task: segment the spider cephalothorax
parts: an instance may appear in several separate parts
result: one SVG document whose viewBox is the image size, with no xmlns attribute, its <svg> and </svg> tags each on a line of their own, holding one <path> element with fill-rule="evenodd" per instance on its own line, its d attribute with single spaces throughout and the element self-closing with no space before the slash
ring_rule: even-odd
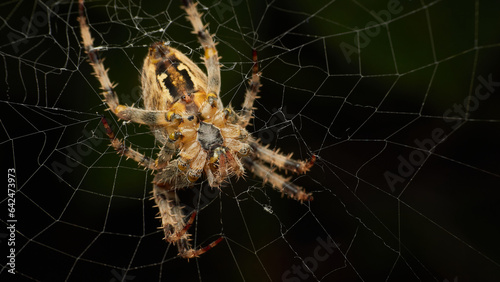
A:
<svg viewBox="0 0 500 282">
<path fill-rule="evenodd" d="M 95 48 L 84 14 L 83 0 L 80 0 L 79 10 L 80 14 L 79 20 L 82 38 L 90 62 L 101 85 L 105 102 L 111 111 L 121 119 L 149 126 L 157 141 L 163 145 L 157 159 L 149 158 L 135 150 L 124 145 L 115 135 L 103 117 L 103 123 L 111 140 L 112 146 L 121 154 L 136 161 L 144 167 L 156 171 L 153 183 L 153 197 L 159 208 L 166 240 L 177 245 L 180 255 L 185 258 L 197 257 L 213 247 L 221 241 L 222 237 L 203 248 L 195 249 L 191 247 L 188 230 L 195 217 L 194 211 L 187 223 L 176 190 L 192 186 L 203 174 L 211 187 L 220 187 L 224 181 L 233 176 L 242 177 L 247 169 L 283 193 L 301 202 L 311 200 L 311 194 L 304 192 L 302 188 L 291 183 L 264 163 L 296 173 L 306 173 L 314 162 L 315 156 L 308 162 L 294 160 L 262 145 L 248 134 L 245 128 L 249 123 L 253 110 L 253 103 L 259 91 L 260 83 L 256 52 L 253 53 L 253 62 L 252 77 L 240 113 L 235 113 L 231 107 L 224 108 L 219 96 L 220 88 L 220 72 L 219 59 L 213 38 L 202 23 L 195 4 L 188 0 L 183 0 L 183 8 L 186 12 L 200 43 L 204 49 L 204 61 L 207 71 L 207 75 L 193 62 L 179 51 L 162 42 L 152 44 L 144 61 L 141 78 L 144 109 L 120 105 L 118 97 Z"/>
</svg>

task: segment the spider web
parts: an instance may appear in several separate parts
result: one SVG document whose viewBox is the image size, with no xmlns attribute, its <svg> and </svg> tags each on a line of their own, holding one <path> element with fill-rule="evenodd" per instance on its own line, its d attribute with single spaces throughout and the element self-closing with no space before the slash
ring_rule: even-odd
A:
<svg viewBox="0 0 500 282">
<path fill-rule="evenodd" d="M 314 201 L 302 204 L 285 198 L 250 175 L 244 179 L 232 179 L 220 190 L 211 189 L 204 182 L 179 194 L 187 211 L 200 211 L 191 230 L 195 246 L 205 245 L 222 235 L 226 240 L 199 258 L 188 261 L 177 257 L 177 249 L 161 240 L 163 235 L 150 197 L 152 174 L 113 152 L 99 119 L 104 113 L 119 137 L 153 158 L 159 150 L 147 128 L 115 120 L 102 102 L 97 80 L 93 77 L 80 44 L 77 1 L 4 1 L 0 6 L 1 138 L 3 183 L 15 177 L 17 193 L 8 195 L 7 184 L 0 199 L 1 280 L 30 281 L 303 281 L 490 281 L 500 279 L 499 221 L 500 155 L 500 73 L 498 69 L 500 42 L 497 19 L 500 9 L 498 1 L 409 0 L 276 1 L 211 0 L 199 6 L 216 39 L 222 64 L 222 97 L 224 104 L 241 105 L 252 65 L 251 50 L 258 50 L 263 85 L 250 131 L 264 143 L 304 160 L 316 154 L 319 160 L 308 174 L 294 177 L 290 180 L 314 194 Z M 202 52 L 177 1 L 87 1 L 86 10 L 95 44 L 100 50 L 122 103 L 141 106 L 139 76 L 147 46 L 160 39 L 184 52 L 197 63 Z M 8 168 L 14 168 L 16 176 L 8 175 Z"/>
</svg>

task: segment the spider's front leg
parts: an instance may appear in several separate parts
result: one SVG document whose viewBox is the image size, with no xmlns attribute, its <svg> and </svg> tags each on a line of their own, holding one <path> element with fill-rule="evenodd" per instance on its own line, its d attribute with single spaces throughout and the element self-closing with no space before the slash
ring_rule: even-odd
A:
<svg viewBox="0 0 500 282">
<path fill-rule="evenodd" d="M 222 236 L 205 247 L 197 249 L 193 249 L 189 241 L 191 235 L 187 231 L 196 217 L 196 212 L 193 213 L 187 222 L 184 221 L 185 216 L 176 193 L 176 190 L 185 188 L 191 186 L 192 184 L 183 173 L 178 170 L 178 159 L 172 161 L 160 172 L 155 176 L 153 190 L 153 197 L 158 207 L 162 224 L 161 228 L 165 234 L 165 240 L 177 246 L 180 256 L 187 259 L 198 257 L 212 248 L 222 241 Z"/>
<path fill-rule="evenodd" d="M 242 159 L 244 166 L 254 174 L 259 177 L 265 182 L 268 182 L 277 190 L 301 202 L 314 200 L 311 193 L 306 193 L 303 188 L 290 182 L 290 178 L 285 178 L 276 172 L 270 167 L 264 164 L 263 162 L 267 163 L 277 168 L 286 170 L 298 174 L 306 173 L 313 165 L 316 159 L 316 155 L 314 155 L 307 161 L 293 160 L 290 155 L 286 156 L 280 153 L 279 150 L 275 151 L 263 146 L 250 137 L 249 144 L 253 150 L 251 156 Z"/>
<path fill-rule="evenodd" d="M 295 160 L 291 158 L 292 154 L 286 156 L 279 152 L 279 150 L 272 150 L 267 147 L 269 146 L 263 146 L 257 141 L 252 138 L 249 143 L 252 148 L 255 155 L 261 160 L 268 163 L 272 166 L 276 166 L 280 169 L 284 169 L 292 172 L 298 174 L 302 174 L 307 172 L 314 164 L 316 160 L 316 155 L 312 155 L 310 159 L 306 161 L 299 160 Z"/>
<path fill-rule="evenodd" d="M 245 157 L 242 161 L 246 169 L 250 170 L 253 174 L 263 179 L 264 183 L 269 182 L 273 188 L 279 191 L 284 195 L 285 194 L 292 198 L 301 202 L 314 200 L 311 193 L 306 193 L 303 188 L 294 184 L 290 182 L 290 178 L 285 178 L 275 172 L 269 167 L 261 163 L 259 160 L 253 159 L 249 157 Z"/>
</svg>

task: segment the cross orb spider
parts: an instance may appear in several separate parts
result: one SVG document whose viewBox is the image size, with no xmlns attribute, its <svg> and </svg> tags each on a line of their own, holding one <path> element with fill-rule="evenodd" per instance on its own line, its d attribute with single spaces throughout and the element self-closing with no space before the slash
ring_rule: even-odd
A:
<svg viewBox="0 0 500 282">
<path fill-rule="evenodd" d="M 206 75 L 193 61 L 179 51 L 162 42 L 152 44 L 144 61 L 141 77 L 144 108 L 131 107 L 119 104 L 118 96 L 96 49 L 84 14 L 84 0 L 79 0 L 79 22 L 84 47 L 91 65 L 103 91 L 102 94 L 109 110 L 120 119 L 149 126 L 155 138 L 162 146 L 157 158 L 152 159 L 127 146 L 117 138 L 103 117 L 102 121 L 112 145 L 119 154 L 134 160 L 142 166 L 155 172 L 153 183 L 153 197 L 159 209 L 159 216 L 166 241 L 176 245 L 180 256 L 187 259 L 198 257 L 218 244 L 223 237 L 219 238 L 205 247 L 193 248 L 188 230 L 195 218 L 196 212 L 193 212 L 187 222 L 176 190 L 191 187 L 203 174 L 211 187 L 220 187 L 223 181 L 233 176 L 242 177 L 247 170 L 269 183 L 280 192 L 301 202 L 312 200 L 311 193 L 306 193 L 303 189 L 277 173 L 264 163 L 299 174 L 307 172 L 315 161 L 315 155 L 308 161 L 298 161 L 261 145 L 259 141 L 250 136 L 245 128 L 252 117 L 253 105 L 261 86 L 256 51 L 253 51 L 253 63 L 252 74 L 241 110 L 237 113 L 230 107 L 224 107 L 219 95 L 221 83 L 219 58 L 213 38 L 203 24 L 195 4 L 190 0 L 183 0 L 183 8 L 204 51 L 203 61 L 207 71 Z"/>
</svg>

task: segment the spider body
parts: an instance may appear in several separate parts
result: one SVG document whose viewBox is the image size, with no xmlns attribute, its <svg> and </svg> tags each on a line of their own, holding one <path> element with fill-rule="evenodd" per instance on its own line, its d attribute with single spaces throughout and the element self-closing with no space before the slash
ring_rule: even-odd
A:
<svg viewBox="0 0 500 282">
<path fill-rule="evenodd" d="M 140 122 L 151 125 L 153 131 L 160 135 L 164 145 L 172 146 L 180 151 L 178 168 L 185 173 L 190 181 L 194 182 L 205 172 L 210 176 L 211 186 L 219 186 L 226 176 L 235 173 L 242 175 L 244 171 L 240 160 L 232 154 L 247 154 L 250 149 L 248 144 L 242 143 L 242 136 L 249 136 L 246 132 L 236 125 L 228 121 L 230 109 L 223 109 L 216 96 L 207 94 L 207 77 L 200 68 L 179 51 L 161 42 L 152 44 L 144 61 L 142 79 L 144 104 L 147 111 L 139 114 L 137 118 Z M 127 109 L 120 112 L 121 117 L 125 119 L 134 119 Z M 220 159 L 229 160 L 229 166 L 220 165 L 228 163 Z M 166 114 L 158 116 L 158 112 Z"/>
<path fill-rule="evenodd" d="M 152 160 L 117 139 L 104 117 L 103 122 L 112 145 L 118 153 L 134 160 L 144 167 L 156 171 L 153 183 L 153 197 L 159 209 L 162 226 L 167 241 L 177 245 L 180 256 L 187 259 L 199 256 L 219 243 L 222 237 L 203 248 L 193 249 L 190 243 L 190 235 L 187 231 L 195 218 L 196 212 L 186 221 L 176 190 L 191 187 L 203 175 L 211 187 L 220 187 L 225 180 L 233 176 L 242 177 L 247 169 L 270 184 L 276 189 L 301 202 L 312 200 L 312 196 L 274 171 L 264 163 L 297 173 L 306 173 L 314 162 L 315 156 L 309 162 L 297 161 L 261 145 L 245 129 L 251 119 L 254 101 L 257 97 L 260 85 L 256 52 L 253 53 L 253 62 L 252 77 L 240 113 L 235 113 L 231 107 L 224 108 L 219 96 L 220 88 L 220 72 L 219 59 L 213 39 L 202 23 L 195 4 L 188 0 L 183 1 L 183 6 L 204 50 L 204 63 L 207 69 L 207 75 L 193 62 L 178 50 L 160 41 L 151 45 L 144 61 L 141 78 L 144 109 L 121 105 L 101 59 L 93 45 L 93 41 L 84 14 L 83 0 L 80 0 L 80 15 L 79 19 L 82 38 L 90 62 L 101 85 L 105 102 L 111 111 L 121 119 L 149 126 L 155 138 L 162 146 L 157 158 Z"/>
</svg>

